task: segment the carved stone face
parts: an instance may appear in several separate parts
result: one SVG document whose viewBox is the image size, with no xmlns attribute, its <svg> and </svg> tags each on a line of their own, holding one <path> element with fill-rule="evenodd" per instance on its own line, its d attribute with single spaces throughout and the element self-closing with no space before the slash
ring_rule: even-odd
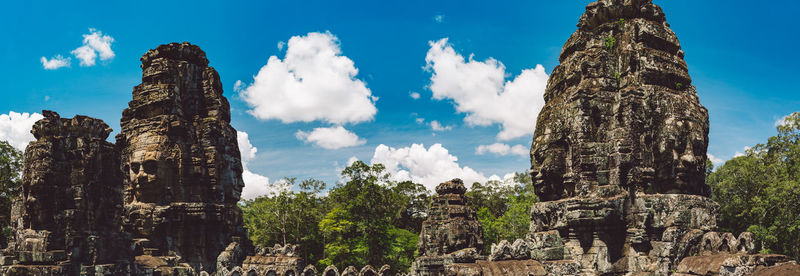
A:
<svg viewBox="0 0 800 276">
<path fill-rule="evenodd" d="M 543 140 L 547 143 L 547 147 L 535 147 L 535 151 L 532 157 L 534 162 L 532 174 L 532 179 L 534 183 L 534 188 L 537 195 L 542 201 L 556 200 L 568 196 L 571 192 L 565 190 L 564 177 L 567 170 L 567 152 L 566 145 L 561 140 L 553 141 L 548 141 L 551 135 L 545 135 Z"/>
<path fill-rule="evenodd" d="M 159 170 L 163 165 L 159 158 L 158 152 L 142 150 L 134 151 L 131 156 L 129 164 L 129 179 L 133 190 L 134 201 L 149 203 L 153 203 L 158 201 L 158 196 L 164 196 L 160 194 L 163 183 L 159 183 Z"/>
<path fill-rule="evenodd" d="M 704 194 L 705 154 L 707 145 L 707 141 L 704 135 L 704 124 L 690 119 L 669 117 L 665 120 L 663 128 L 658 138 L 657 148 L 654 155 L 656 167 L 655 183 L 654 192 L 663 193 L 681 193 Z"/>
</svg>

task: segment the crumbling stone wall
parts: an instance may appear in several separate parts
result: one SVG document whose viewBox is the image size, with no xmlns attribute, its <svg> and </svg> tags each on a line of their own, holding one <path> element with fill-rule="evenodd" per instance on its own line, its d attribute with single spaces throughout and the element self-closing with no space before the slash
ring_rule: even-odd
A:
<svg viewBox="0 0 800 276">
<path fill-rule="evenodd" d="M 11 216 L 14 239 L 3 253 L 1 274 L 6 275 L 73 275 L 81 272 L 130 273 L 130 261 L 129 240 L 121 230 L 122 183 L 119 168 L 119 155 L 114 145 L 106 141 L 111 129 L 101 120 L 83 116 L 76 116 L 71 119 L 62 119 L 57 113 L 45 110 L 43 119 L 35 123 L 31 131 L 36 139 L 28 145 L 25 151 L 23 181 L 20 194 L 15 200 Z"/>
</svg>

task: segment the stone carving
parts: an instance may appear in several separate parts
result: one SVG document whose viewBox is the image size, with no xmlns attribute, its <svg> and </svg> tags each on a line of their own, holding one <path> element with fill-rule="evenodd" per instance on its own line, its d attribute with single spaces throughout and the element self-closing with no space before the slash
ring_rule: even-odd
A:
<svg viewBox="0 0 800 276">
<path fill-rule="evenodd" d="M 230 125 L 230 114 L 228 102 L 222 94 L 222 89 L 218 74 L 208 63 L 204 53 L 199 47 L 186 43 L 172 43 L 157 47 L 142 56 L 142 83 L 133 89 L 133 99 L 122 113 L 120 134 L 116 136 L 121 155 L 124 187 L 124 205 L 123 225 L 136 241 L 136 255 L 180 257 L 180 262 L 188 264 L 196 271 L 215 272 L 219 254 L 235 242 L 240 251 L 249 252 L 249 244 L 242 226 L 242 215 L 235 203 L 239 200 L 243 184 L 241 176 L 242 170 L 235 131 Z"/>
<path fill-rule="evenodd" d="M 692 255 L 713 256 L 728 254 L 747 256 L 754 251 L 752 233 L 742 233 L 738 238 L 729 233 L 715 233 L 718 207 L 709 197 L 710 189 L 705 183 L 705 166 L 709 124 L 707 111 L 700 103 L 683 58 L 684 54 L 661 9 L 649 0 L 601 0 L 588 5 L 575 31 L 565 44 L 559 59 L 561 64 L 552 71 L 544 96 L 546 103 L 539 116 L 531 148 L 531 172 L 535 191 L 541 200 L 531 208 L 531 233 L 527 238 L 531 258 L 541 261 L 549 273 L 563 275 L 576 272 L 575 268 L 596 274 L 648 273 L 665 275 L 675 270 L 684 258 Z M 512 259 L 512 246 L 504 241 L 499 244 L 491 259 Z"/>
<path fill-rule="evenodd" d="M 539 116 L 531 147 L 531 174 L 535 191 L 541 201 L 531 207 L 530 233 L 524 240 L 502 241 L 492 245 L 490 255 L 459 259 L 444 257 L 458 255 L 452 249 L 443 250 L 440 245 L 460 239 L 452 238 L 443 243 L 432 237 L 463 236 L 458 228 L 440 226 L 422 231 L 443 231 L 448 233 L 420 237 L 420 255 L 414 265 L 416 275 L 665 275 L 677 270 L 684 275 L 743 275 L 778 264 L 794 265 L 785 256 L 756 255 L 752 234 L 715 233 L 719 206 L 710 199 L 710 189 L 705 183 L 705 166 L 709 124 L 707 111 L 700 103 L 683 58 L 684 54 L 661 9 L 649 0 L 600 0 L 588 5 L 578 24 L 578 28 L 564 45 L 559 62 L 548 80 L 544 96 L 546 103 Z M 433 223 L 441 212 L 435 200 L 430 213 Z M 457 186 L 443 184 L 443 190 L 458 191 Z M 437 199 L 448 193 L 439 192 Z"/>
<path fill-rule="evenodd" d="M 604 191 L 603 186 L 615 186 L 632 193 L 672 193 L 709 195 L 709 190 L 705 183 L 705 154 L 708 142 L 708 113 L 700 104 L 676 36 L 669 28 L 661 8 L 647 1 L 609 1 L 590 3 L 578 25 L 578 29 L 565 44 L 559 59 L 561 64 L 554 69 L 545 92 L 546 104 L 540 113 L 532 145 L 531 156 L 532 164 L 531 173 L 537 193 L 541 199 L 547 201 L 576 196 L 600 196 Z"/>
<path fill-rule="evenodd" d="M 443 264 L 457 262 L 473 262 L 480 257 L 479 252 L 483 249 L 482 228 L 475 211 L 468 204 L 468 199 L 465 195 L 466 188 L 461 180 L 457 178 L 440 184 L 436 188 L 437 195 L 433 197 L 428 213 L 428 219 L 423 222 L 419 240 L 417 245 L 420 256 L 412 266 L 411 270 L 421 275 L 436 275 L 443 272 Z"/>
<path fill-rule="evenodd" d="M 436 188 L 437 195 L 433 199 L 428 212 L 429 216 L 423 223 L 418 244 L 419 251 L 421 256 L 439 256 L 449 254 L 467 248 L 474 248 L 479 251 L 483 249 L 482 229 L 475 211 L 467 205 L 467 199 L 464 195 L 466 189 L 461 179 L 455 179 L 439 184 Z"/>
<path fill-rule="evenodd" d="M 6 275 L 75 275 L 79 273 L 130 273 L 129 239 L 121 230 L 120 216 L 122 203 L 118 153 L 113 144 L 105 141 L 111 130 L 103 121 L 85 116 L 76 116 L 71 119 L 62 119 L 57 113 L 45 110 L 43 119 L 35 123 L 31 131 L 36 139 L 28 145 L 25 151 L 23 181 L 20 195 L 15 200 L 11 217 L 14 239 L 3 253 L 1 274 Z"/>
</svg>

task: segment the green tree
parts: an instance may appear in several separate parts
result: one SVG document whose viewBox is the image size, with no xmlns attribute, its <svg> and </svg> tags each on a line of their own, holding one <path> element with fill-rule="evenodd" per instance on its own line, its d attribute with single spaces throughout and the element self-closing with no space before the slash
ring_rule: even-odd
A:
<svg viewBox="0 0 800 276">
<path fill-rule="evenodd" d="M 800 257 L 800 112 L 796 112 L 785 119 L 783 124 L 777 127 L 778 135 L 769 138 L 765 144 L 759 144 L 748 150 L 745 155 L 731 159 L 710 174 L 707 180 L 713 191 L 713 199 L 720 204 L 720 229 L 738 234 L 743 231 L 753 232 L 758 244 L 762 246 L 762 252 L 786 254 L 796 259 Z"/>
<path fill-rule="evenodd" d="M 431 197 L 430 193 L 423 185 L 409 181 L 404 181 L 392 186 L 392 189 L 395 194 L 396 198 L 395 206 L 399 206 L 398 213 L 392 223 L 396 227 L 407 230 L 411 233 L 419 233 L 421 230 L 422 223 L 427 217 L 427 209 L 430 205 Z"/>
<path fill-rule="evenodd" d="M 7 141 L 0 141 L 0 228 L 3 232 L 0 232 L 0 246 L 6 247 L 8 238 L 10 238 L 10 216 L 11 206 L 14 198 L 18 195 L 22 180 L 21 176 L 23 168 L 23 153 L 13 148 Z"/>
<path fill-rule="evenodd" d="M 477 210 L 478 218 L 482 226 L 485 246 L 484 253 L 489 253 L 490 245 L 505 239 L 513 242 L 515 239 L 522 238 L 528 233 L 530 222 L 530 208 L 538 199 L 535 195 L 530 176 L 526 173 L 516 173 L 513 179 L 515 184 L 508 185 L 498 181 L 489 181 L 485 186 L 475 182 L 470 191 L 466 193 L 471 199 L 471 206 Z"/>
<path fill-rule="evenodd" d="M 425 216 L 423 209 L 428 200 L 427 192 L 422 185 L 406 182 L 396 183 L 390 180 L 390 175 L 381 164 L 368 165 L 360 161 L 356 161 L 342 171 L 342 175 L 346 182 L 339 184 L 331 190 L 328 196 L 333 208 L 319 224 L 327 242 L 325 246 L 325 258 L 319 262 L 321 266 L 333 264 L 342 267 L 352 265 L 358 267 L 368 264 L 378 267 L 385 263 L 390 265 L 395 271 L 406 271 L 415 257 L 419 228 Z"/>
<path fill-rule="evenodd" d="M 315 262 L 322 258 L 324 247 L 324 241 L 318 226 L 326 213 L 327 208 L 325 198 L 319 195 L 321 191 L 325 189 L 326 184 L 322 181 L 311 179 L 305 180 L 297 185 L 300 190 L 296 192 L 290 189 L 296 182 L 296 178 L 286 178 L 271 185 L 271 189 L 278 191 L 274 194 L 245 201 L 242 206 L 245 226 L 248 230 L 250 238 L 254 244 L 268 247 L 274 244 L 298 244 L 299 253 L 304 259 L 310 262 Z"/>
</svg>

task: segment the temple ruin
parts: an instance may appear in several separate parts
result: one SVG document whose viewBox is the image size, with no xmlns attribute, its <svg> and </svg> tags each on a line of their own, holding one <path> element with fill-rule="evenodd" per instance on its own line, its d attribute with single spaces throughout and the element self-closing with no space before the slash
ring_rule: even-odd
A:
<svg viewBox="0 0 800 276">
<path fill-rule="evenodd" d="M 465 194 L 466 188 L 458 178 L 438 185 L 418 242 L 419 255 L 408 274 L 417 275 L 798 275 L 800 266 L 784 255 L 757 254 L 752 233 L 717 233 L 718 205 L 710 199 L 710 189 L 704 182 L 709 123 L 707 110 L 701 105 L 683 57 L 683 51 L 661 8 L 646 0 L 600 0 L 588 5 L 574 32 L 563 46 L 558 65 L 550 75 L 544 96 L 546 103 L 539 115 L 531 147 L 531 174 L 539 201 L 531 207 L 530 231 L 525 238 L 485 245 L 481 225 Z M 391 267 L 328 267 L 319 270 L 296 255 L 296 246 L 253 247 L 247 236 L 238 204 L 243 186 L 241 161 L 235 131 L 230 124 L 230 109 L 218 75 L 200 48 L 187 42 L 161 45 L 142 56 L 142 83 L 134 87 L 129 107 L 122 112 L 121 129 L 114 144 L 105 141 L 112 130 L 103 121 L 80 115 L 68 120 L 51 111 L 43 111 L 44 118 L 33 126 L 34 141 L 25 150 L 23 184 L 11 213 L 13 239 L 0 257 L 1 275 L 376 275 L 390 275 Z M 485 246 L 490 246 L 490 255 L 481 255 Z"/>
</svg>

